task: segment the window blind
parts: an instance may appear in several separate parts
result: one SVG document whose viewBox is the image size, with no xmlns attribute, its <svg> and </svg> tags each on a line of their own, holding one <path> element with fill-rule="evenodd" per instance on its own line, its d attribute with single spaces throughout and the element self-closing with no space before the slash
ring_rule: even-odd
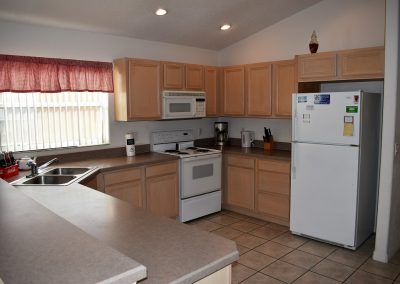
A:
<svg viewBox="0 0 400 284">
<path fill-rule="evenodd" d="M 71 92 L 49 93 L 16 93 L 4 92 L 0 94 L 0 145 L 2 151 L 22 151 L 70 147 L 75 147 L 104 144 L 109 143 L 108 98 L 108 94 L 100 92 Z"/>
</svg>

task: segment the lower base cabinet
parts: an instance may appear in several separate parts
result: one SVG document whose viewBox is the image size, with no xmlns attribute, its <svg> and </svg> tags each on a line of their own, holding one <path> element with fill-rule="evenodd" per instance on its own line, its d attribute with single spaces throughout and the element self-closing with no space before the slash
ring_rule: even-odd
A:
<svg viewBox="0 0 400 284">
<path fill-rule="evenodd" d="M 179 200 L 178 191 L 177 162 L 172 163 L 168 163 L 160 165 L 152 166 L 146 168 L 146 180 L 147 208 L 152 213 L 173 218 L 178 217 L 179 211 L 178 198 Z"/>
<path fill-rule="evenodd" d="M 163 163 L 147 166 L 130 168 L 121 170 L 106 172 L 99 175 L 97 179 L 98 189 L 103 192 L 116 198 L 123 200 L 136 207 L 145 208 L 155 214 L 173 218 L 177 218 L 179 209 L 178 204 L 178 165 L 176 161 L 173 162 Z"/>
<path fill-rule="evenodd" d="M 290 195 L 290 161 L 270 160 L 250 157 L 242 155 L 232 154 L 226 154 L 224 170 L 225 171 L 224 194 L 224 208 L 244 214 L 285 225 L 289 225 Z"/>
</svg>

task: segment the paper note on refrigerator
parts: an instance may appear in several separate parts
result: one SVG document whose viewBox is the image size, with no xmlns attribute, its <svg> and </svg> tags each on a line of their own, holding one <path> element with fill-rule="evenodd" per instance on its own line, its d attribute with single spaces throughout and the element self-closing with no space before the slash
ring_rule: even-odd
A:
<svg viewBox="0 0 400 284">
<path fill-rule="evenodd" d="M 354 117 L 352 116 L 344 116 L 343 136 L 353 136 L 354 134 Z"/>
</svg>

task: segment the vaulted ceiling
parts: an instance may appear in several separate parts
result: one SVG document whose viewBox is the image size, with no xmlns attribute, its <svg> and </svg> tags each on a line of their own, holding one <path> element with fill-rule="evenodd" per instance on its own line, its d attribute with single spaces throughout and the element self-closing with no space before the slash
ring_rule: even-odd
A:
<svg viewBox="0 0 400 284">
<path fill-rule="evenodd" d="M 190 46 L 215 50 L 220 50 L 310 6 L 315 4 L 321 0 L 0 0 L 0 19 L 18 22 L 85 31 L 99 32 L 136 38 Z M 166 16 L 156 16 L 154 13 L 157 8 L 165 8 L 168 12 Z M 232 24 L 232 29 L 223 32 L 218 28 L 225 23 Z"/>
</svg>

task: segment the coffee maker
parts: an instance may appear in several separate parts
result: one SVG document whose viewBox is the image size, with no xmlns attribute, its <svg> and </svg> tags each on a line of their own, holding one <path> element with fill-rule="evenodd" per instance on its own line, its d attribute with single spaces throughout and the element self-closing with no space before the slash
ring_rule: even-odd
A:
<svg viewBox="0 0 400 284">
<path fill-rule="evenodd" d="M 221 145 L 219 146 L 227 145 L 228 143 L 229 138 L 228 135 L 228 122 L 216 122 L 214 123 L 215 141 L 216 145 Z"/>
</svg>

